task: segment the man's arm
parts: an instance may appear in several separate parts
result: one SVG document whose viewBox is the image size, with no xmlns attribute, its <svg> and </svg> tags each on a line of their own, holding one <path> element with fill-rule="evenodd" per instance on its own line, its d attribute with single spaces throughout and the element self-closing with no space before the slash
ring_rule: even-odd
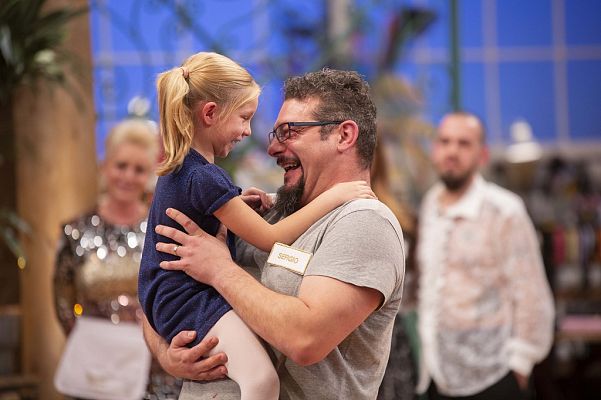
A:
<svg viewBox="0 0 601 400">
<path fill-rule="evenodd" d="M 174 337 L 171 344 L 167 344 L 150 325 L 145 316 L 143 319 L 143 331 L 146 342 L 151 352 L 157 359 L 164 370 L 174 376 L 187 379 L 200 381 L 220 379 L 225 377 L 227 373 L 227 369 L 224 365 L 227 361 L 227 356 L 223 353 L 218 353 L 207 358 L 203 358 L 212 349 L 218 344 L 218 339 L 214 337 L 206 337 L 197 345 L 191 348 L 186 347 L 187 344 L 193 341 L 196 335 L 195 331 L 183 331 Z"/>
<path fill-rule="evenodd" d="M 212 284 L 228 301 L 250 328 L 297 364 L 302 365 L 309 365 L 319 362 L 364 321 L 383 302 L 381 293 L 373 289 L 356 286 L 323 276 L 308 276 L 303 279 L 298 297 L 284 295 L 274 292 L 259 283 L 242 270 L 232 263 L 217 278 Z"/>
<path fill-rule="evenodd" d="M 279 294 L 263 286 L 233 262 L 223 241 L 225 230 L 221 230 L 217 238 L 205 233 L 184 215 L 174 210 L 169 210 L 168 215 L 185 228 L 191 235 L 163 226 L 157 227 L 157 233 L 173 239 L 182 245 L 177 249 L 180 260 L 161 263 L 162 268 L 183 270 L 191 276 L 216 288 L 232 306 L 252 330 L 295 362 L 301 365 L 309 365 L 321 360 L 365 320 L 383 302 L 383 295 L 375 289 L 357 286 L 324 276 L 308 276 L 304 277 L 297 297 Z M 173 245 L 157 244 L 157 250 L 171 253 Z"/>
<path fill-rule="evenodd" d="M 506 243 L 507 260 L 506 269 L 506 276 L 510 284 L 510 292 L 513 296 L 513 334 L 508 346 L 510 351 L 509 366 L 522 380 L 526 382 L 533 366 L 547 355 L 552 344 L 554 329 L 554 306 L 552 296 L 546 276 L 535 231 L 525 209 L 521 209 L 519 213 L 510 217 L 503 229 L 502 236 L 502 242 Z"/>
</svg>

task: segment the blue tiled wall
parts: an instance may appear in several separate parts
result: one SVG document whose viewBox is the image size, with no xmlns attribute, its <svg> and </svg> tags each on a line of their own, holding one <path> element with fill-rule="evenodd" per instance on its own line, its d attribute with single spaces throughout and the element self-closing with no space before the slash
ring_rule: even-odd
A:
<svg viewBox="0 0 601 400">
<path fill-rule="evenodd" d="M 578 143 L 601 143 L 601 0 L 458 0 L 461 66 L 460 90 L 463 108 L 479 114 L 488 125 L 490 142 L 495 146 L 510 142 L 508 128 L 516 118 L 525 118 L 532 124 L 536 138 L 547 145 Z M 140 95 L 149 98 L 153 105 L 151 116 L 156 119 L 154 83 L 157 73 L 180 63 L 191 53 L 212 48 L 223 51 L 248 67 L 264 87 L 257 124 L 265 132 L 275 117 L 281 98 L 281 78 L 274 71 L 302 72 L 317 66 L 319 45 L 307 37 L 291 42 L 283 31 L 311 25 L 316 33 L 323 29 L 323 1 L 263 0 L 190 0 L 177 2 L 98 0 L 91 2 L 91 23 L 94 58 L 95 98 L 98 116 L 97 133 L 98 153 L 102 156 L 104 135 L 114 123 L 127 115 L 127 103 L 134 96 Z M 394 69 L 422 90 L 426 101 L 423 112 L 426 118 L 435 123 L 450 108 L 449 41 L 450 0 L 356 0 L 354 8 L 363 15 L 359 30 L 352 35 L 358 69 L 369 77 L 374 73 L 387 25 L 396 9 L 412 6 L 432 9 L 437 15 L 436 20 L 421 37 L 408 43 Z M 193 11 L 193 30 L 178 23 L 166 3 L 183 4 Z"/>
</svg>

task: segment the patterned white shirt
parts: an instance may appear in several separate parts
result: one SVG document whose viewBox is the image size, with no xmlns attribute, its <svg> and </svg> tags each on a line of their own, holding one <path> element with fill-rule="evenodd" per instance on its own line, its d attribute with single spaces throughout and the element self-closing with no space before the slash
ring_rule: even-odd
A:
<svg viewBox="0 0 601 400">
<path fill-rule="evenodd" d="M 543 266 L 536 234 L 522 201 L 518 196 L 494 184 L 487 182 L 478 174 L 460 201 L 442 210 L 438 199 L 445 188 L 439 183 L 429 191 L 422 204 L 417 254 L 420 271 L 420 282 L 418 296 L 419 330 L 422 346 L 418 392 L 424 392 L 433 378 L 440 393 L 452 396 L 466 396 L 475 394 L 494 384 L 511 370 L 528 376 L 534 364 L 545 357 L 552 344 L 554 325 L 554 309 L 553 300 Z"/>
</svg>

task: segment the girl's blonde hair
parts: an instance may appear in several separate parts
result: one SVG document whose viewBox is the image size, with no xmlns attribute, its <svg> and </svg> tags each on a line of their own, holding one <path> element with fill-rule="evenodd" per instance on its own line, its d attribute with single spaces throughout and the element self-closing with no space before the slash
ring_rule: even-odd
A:
<svg viewBox="0 0 601 400">
<path fill-rule="evenodd" d="M 227 118 L 235 110 L 258 97 L 260 93 L 260 88 L 247 70 L 232 60 L 220 54 L 209 52 L 201 52 L 191 56 L 179 67 L 173 68 L 160 74 L 157 80 L 157 89 L 160 120 L 160 129 L 165 153 L 164 158 L 157 170 L 158 175 L 168 174 L 180 166 L 190 149 L 194 135 L 196 122 L 195 117 L 195 109 L 201 101 L 212 101 L 222 107 L 217 117 L 222 120 Z"/>
</svg>

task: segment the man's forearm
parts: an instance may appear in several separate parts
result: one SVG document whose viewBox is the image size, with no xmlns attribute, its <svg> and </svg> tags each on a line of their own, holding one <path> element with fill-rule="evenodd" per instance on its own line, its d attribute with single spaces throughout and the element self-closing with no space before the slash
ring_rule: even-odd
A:
<svg viewBox="0 0 601 400">
<path fill-rule="evenodd" d="M 160 357 L 162 352 L 164 352 L 167 347 L 165 342 L 163 342 L 160 336 L 154 330 L 150 325 L 146 317 L 144 315 L 142 324 L 143 328 L 143 332 L 144 338 L 149 349 L 152 354 L 156 358 L 160 361 Z M 162 347 L 162 342 L 164 344 Z"/>
<path fill-rule="evenodd" d="M 280 351 L 292 359 L 297 359 L 304 345 L 301 341 L 311 329 L 312 324 L 308 315 L 310 310 L 300 298 L 279 294 L 265 287 L 250 275 L 233 263 L 224 266 L 212 284 L 231 305 L 238 314 L 252 330 Z"/>
<path fill-rule="evenodd" d="M 296 297 L 277 293 L 263 286 L 232 262 L 228 262 L 225 267 L 222 263 L 219 276 L 214 278 L 212 285 L 223 295 L 252 330 L 299 365 L 309 365 L 320 361 L 365 320 L 382 302 L 382 295 L 378 290 L 352 285 L 326 276 L 308 276 L 304 277 Z"/>
</svg>

